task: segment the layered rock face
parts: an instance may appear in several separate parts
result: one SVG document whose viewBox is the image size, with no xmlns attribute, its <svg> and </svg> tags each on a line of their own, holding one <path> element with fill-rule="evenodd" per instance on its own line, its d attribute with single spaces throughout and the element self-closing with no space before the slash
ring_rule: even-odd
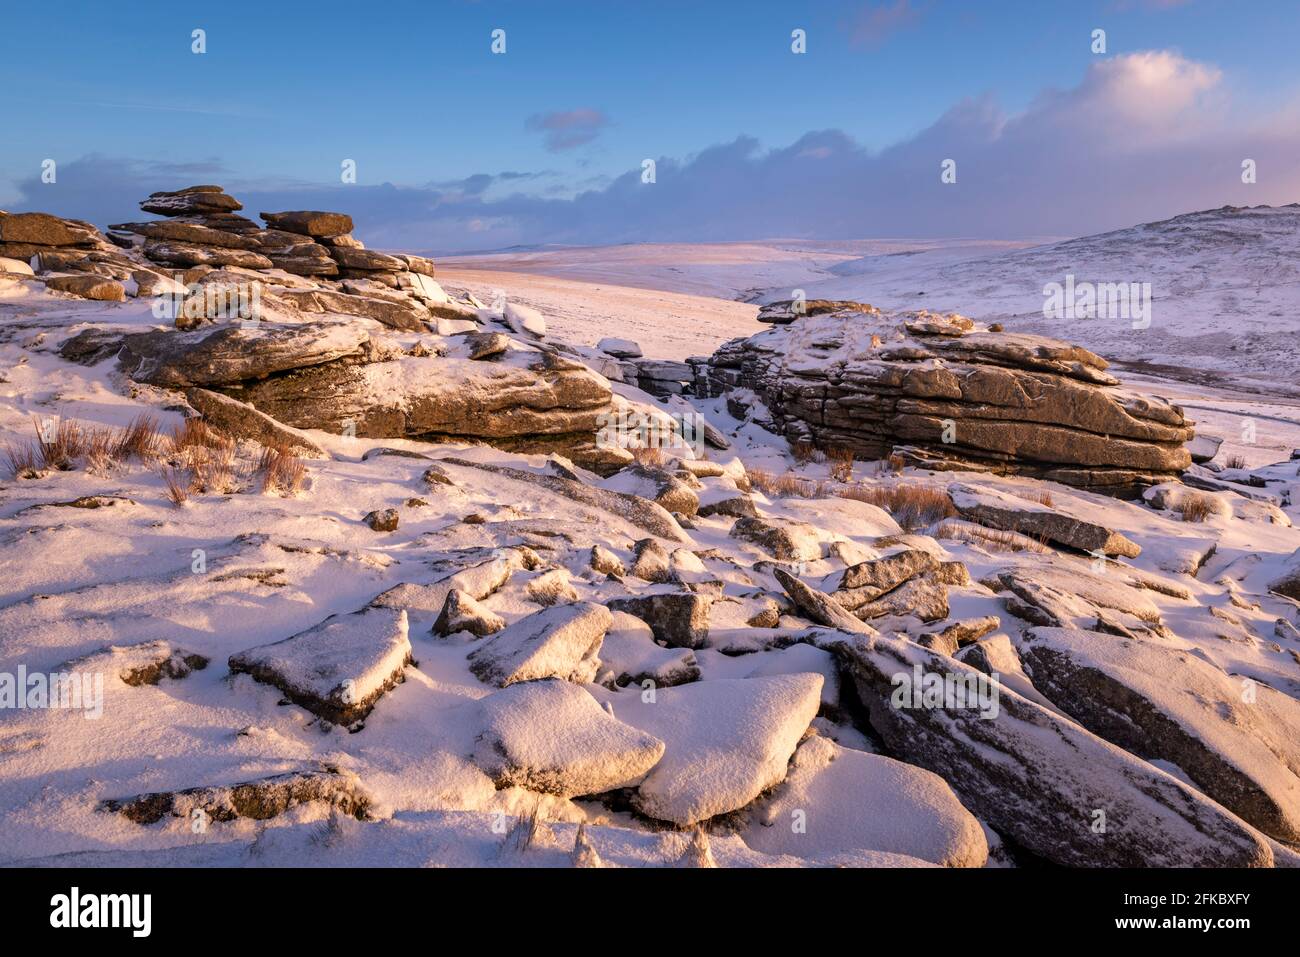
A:
<svg viewBox="0 0 1300 957">
<path fill-rule="evenodd" d="M 292 430 L 315 429 L 364 437 L 486 441 L 515 452 L 561 452 L 580 465 L 608 474 L 631 461 L 626 449 L 604 447 L 596 440 L 603 423 L 621 406 L 604 377 L 545 341 L 545 320 L 538 314 L 521 323 L 522 307 L 507 303 L 499 312 L 450 298 L 435 280 L 435 263 L 417 256 L 376 253 L 351 236 L 354 221 L 344 213 L 314 211 L 263 212 L 266 228 L 238 213 L 243 205 L 216 186 L 204 185 L 150 195 L 140 209 L 166 219 L 113 225 L 106 237 L 89 224 L 36 213 L 0 216 L 0 243 L 15 271 L 29 259 L 28 276 L 50 289 L 86 298 L 123 301 L 132 296 L 174 296 L 174 329 L 116 335 L 104 330 L 87 330 L 64 345 L 63 355 L 75 361 L 95 362 L 114 354 L 135 381 L 208 396 L 207 409 L 222 395 L 252 407 L 246 431 L 264 438 L 284 426 L 294 445 L 314 447 Z M 240 435 L 239 415 L 225 415 L 224 427 Z"/>
<path fill-rule="evenodd" d="M 720 397 L 740 388 L 753 391 L 767 410 L 746 410 L 738 395 L 732 411 L 750 414 L 793 442 L 848 449 L 863 458 L 883 458 L 896 453 L 908 464 L 937 469 L 963 469 L 1027 475 L 1100 490 L 1126 492 L 1175 477 L 1192 463 L 1185 445 L 1194 431 L 1178 406 L 1120 389 L 1104 359 L 1080 347 L 1047 337 L 987 331 L 961 316 L 923 313 L 886 315 L 858 306 L 796 317 L 749 338 L 729 341 L 707 360 L 695 360 L 697 394 Z"/>
</svg>

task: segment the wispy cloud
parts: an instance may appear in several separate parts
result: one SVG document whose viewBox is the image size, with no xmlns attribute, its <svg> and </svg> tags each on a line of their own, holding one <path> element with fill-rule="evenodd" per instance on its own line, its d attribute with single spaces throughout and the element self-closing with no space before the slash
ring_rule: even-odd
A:
<svg viewBox="0 0 1300 957">
<path fill-rule="evenodd" d="M 599 110 L 590 108 L 580 108 L 568 111 L 549 112 L 532 116 L 526 122 L 526 129 L 544 133 L 546 148 L 553 153 L 569 150 L 593 141 L 610 122 L 608 116 Z"/>
<path fill-rule="evenodd" d="M 866 4 L 856 12 L 849 25 L 849 42 L 853 47 L 876 48 L 883 44 L 889 36 L 914 24 L 920 18 L 920 13 L 909 0 L 893 0 L 889 2 Z"/>
</svg>

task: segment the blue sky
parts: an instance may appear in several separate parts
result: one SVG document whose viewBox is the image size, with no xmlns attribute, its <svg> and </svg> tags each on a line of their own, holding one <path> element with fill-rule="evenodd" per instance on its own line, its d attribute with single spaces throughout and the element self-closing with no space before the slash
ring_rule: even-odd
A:
<svg viewBox="0 0 1300 957">
<path fill-rule="evenodd" d="M 1028 173 L 1006 169 L 1035 137 L 1025 123 L 1016 154 L 991 152 L 989 138 L 1026 115 L 1057 131 L 1069 117 L 1052 114 L 1054 100 L 1073 95 L 1089 125 L 1074 129 L 1079 139 L 1138 139 L 1154 166 L 1175 146 L 1201 163 L 1226 168 L 1218 179 L 1191 167 L 1153 195 L 1127 157 L 1084 150 L 1113 195 L 1078 231 L 1127 224 L 1124 216 L 1171 215 L 1179 204 L 1299 200 L 1285 123 L 1297 117 L 1296 2 L 1109 0 L 1103 2 L 888 0 L 803 3 L 551 2 L 316 2 L 8 4 L 0 44 L 0 82 L 9 95 L 0 154 L 0 206 L 127 218 L 144 192 L 212 180 L 259 201 L 329 203 L 372 220 L 372 240 L 437 249 L 482 248 L 510 243 L 747 238 L 774 235 L 843 237 L 856 227 L 816 185 L 820 172 L 780 151 L 844 158 L 830 177 L 840 198 L 863 179 L 859 235 L 1058 235 L 1078 220 L 1075 203 L 1037 222 L 1015 208 L 1015 179 L 1032 180 L 1044 200 L 1098 184 L 1041 175 L 1051 151 L 1027 155 Z M 918 191 L 948 154 L 970 157 L 979 176 L 958 176 L 958 190 L 932 196 L 889 187 L 888 176 L 902 176 Z M 1230 166 L 1266 146 L 1278 157 L 1252 193 L 1233 181 Z M 655 193 L 626 194 L 645 157 L 661 162 Z M 1126 95 L 1168 107 L 1160 116 L 1130 113 Z M 56 184 L 39 183 L 40 163 L 50 157 L 60 164 Z M 338 183 L 342 159 L 357 161 L 357 185 Z M 790 31 L 806 29 L 808 53 L 792 54 Z M 1089 49 L 1094 28 L 1106 29 L 1107 55 Z M 506 30 L 506 54 L 491 53 L 491 30 Z M 191 31 L 206 30 L 207 53 L 191 53 Z M 1105 108 L 1090 112 L 1089 83 Z M 748 207 L 776 207 L 759 217 Z"/>
</svg>

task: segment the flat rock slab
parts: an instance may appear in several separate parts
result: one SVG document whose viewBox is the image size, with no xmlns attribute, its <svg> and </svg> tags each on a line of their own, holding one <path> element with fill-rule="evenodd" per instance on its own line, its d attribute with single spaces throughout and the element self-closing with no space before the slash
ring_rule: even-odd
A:
<svg viewBox="0 0 1300 957">
<path fill-rule="evenodd" d="M 154 824 L 168 816 L 191 820 L 202 819 L 224 822 L 241 818 L 265 820 L 275 817 L 296 806 L 320 801 L 360 820 L 367 820 L 372 802 L 354 775 L 336 768 L 320 770 L 290 772 L 236 784 L 194 788 L 176 791 L 148 793 L 126 798 L 104 800 L 100 805 L 101 810 L 119 813 L 135 823 L 143 825 Z"/>
<path fill-rule="evenodd" d="M 819 674 L 801 674 L 754 678 L 710 680 L 659 690 L 650 704 L 640 695 L 626 695 L 615 700 L 615 715 L 666 742 L 665 754 L 633 795 L 633 806 L 644 815 L 685 827 L 743 807 L 784 778 L 789 759 L 819 708 L 822 680 Z"/>
<path fill-rule="evenodd" d="M 1094 632 L 1037 627 L 1026 634 L 1020 657 L 1036 688 L 1091 731 L 1144 758 L 1166 760 L 1182 769 L 1205 793 L 1268 835 L 1288 842 L 1300 842 L 1300 702 L 1276 690 L 1233 677 L 1185 649 Z"/>
<path fill-rule="evenodd" d="M 277 372 L 321 364 L 346 356 L 358 355 L 370 336 L 366 331 L 346 322 L 310 322 L 279 326 L 263 322 L 254 328 L 233 324 L 187 332 L 169 331 L 143 333 L 125 337 L 120 357 L 124 370 L 136 381 L 171 388 L 229 385 L 259 379 Z"/>
<path fill-rule="evenodd" d="M 1138 624 L 1159 625 L 1161 619 L 1160 610 L 1145 592 L 1129 585 L 1127 577 L 1120 574 L 1095 574 L 1082 568 L 1068 568 L 1051 565 L 1026 565 L 995 572 L 995 583 L 1005 590 L 1003 601 L 1010 613 L 1034 624 L 1051 627 L 1073 627 L 1094 630 L 1099 620 L 1116 618 L 1114 611 L 1130 617 Z"/>
<path fill-rule="evenodd" d="M 637 786 L 663 755 L 665 745 L 662 741 L 609 715 L 589 692 L 576 685 L 558 679 L 516 683 L 479 701 L 484 725 L 476 740 L 475 761 L 500 787 L 518 786 L 534 791 L 569 797 L 602 793 L 616 789 Z"/>
<path fill-rule="evenodd" d="M 954 483 L 948 490 L 954 505 L 963 517 L 987 527 L 1016 533 L 1086 552 L 1133 558 L 1141 554 L 1141 548 L 1123 535 L 1102 525 L 1071 514 L 1067 505 L 1048 506 L 1023 499 L 1002 490 Z"/>
<path fill-rule="evenodd" d="M 291 700 L 324 719 L 337 724 L 350 725 L 366 717 L 381 696 L 403 679 L 403 670 L 412 660 L 406 611 L 372 607 L 350 614 L 334 616 L 288 639 L 240 652 L 229 659 L 231 673 L 248 673 L 258 681 L 278 687 Z"/>
<path fill-rule="evenodd" d="M 554 677 L 584 683 L 594 680 L 599 667 L 598 653 L 605 634 L 611 623 L 611 613 L 604 606 L 588 602 L 579 602 L 545 609 L 520 619 L 478 645 L 468 657 L 471 670 L 484 683 L 504 687 L 520 682 Z"/>
<path fill-rule="evenodd" d="M 300 210 L 301 211 L 262 212 L 260 215 L 270 228 L 314 237 L 331 238 L 351 233 L 353 229 L 353 219 L 347 214 L 332 212 Z"/>
<path fill-rule="evenodd" d="M 961 663 L 903 639 L 813 632 L 813 641 L 837 654 L 856 682 L 860 699 L 869 707 L 871 724 L 896 756 L 944 776 L 966 806 L 989 826 L 1046 859 L 1065 866 L 1159 867 L 1218 867 L 1271 866 L 1272 853 L 1265 839 L 1238 817 L 1170 775 L 1002 685 L 994 689 L 985 675 Z M 923 680 L 951 692 L 929 703 L 912 689 L 918 668 Z"/>
<path fill-rule="evenodd" d="M 948 867 L 983 867 L 988 858 L 988 843 L 979 821 L 963 806 L 947 783 L 936 774 L 885 756 L 844 748 L 818 735 L 799 745 L 786 780 L 756 805 L 750 824 L 740 833 L 748 846 L 763 853 L 811 858 L 829 857 L 846 849 L 871 850 L 903 854 Z"/>
</svg>

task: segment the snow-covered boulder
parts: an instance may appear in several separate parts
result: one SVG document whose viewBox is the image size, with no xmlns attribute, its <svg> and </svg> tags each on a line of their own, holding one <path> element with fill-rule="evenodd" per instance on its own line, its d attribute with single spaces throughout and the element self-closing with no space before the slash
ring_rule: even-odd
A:
<svg viewBox="0 0 1300 957">
<path fill-rule="evenodd" d="M 623 720 L 666 742 L 665 754 L 637 790 L 632 804 L 645 815 L 685 826 L 746 806 L 765 790 L 783 779 L 790 756 L 819 709 L 822 680 L 820 674 L 802 674 L 700 682 L 659 690 L 650 703 L 641 694 L 617 698 L 616 713 Z"/>
<path fill-rule="evenodd" d="M 231 673 L 247 673 L 260 682 L 275 686 L 294 702 L 332 723 L 348 725 L 366 717 L 382 695 L 402 680 L 404 668 L 413 660 L 406 611 L 372 607 L 350 614 L 333 616 L 305 631 L 274 643 L 256 647 L 229 657 Z"/>
<path fill-rule="evenodd" d="M 505 321 L 513 331 L 519 334 L 530 334 L 539 338 L 545 336 L 547 331 L 546 319 L 540 311 L 532 307 L 513 302 L 507 301 L 502 312 Z"/>
<path fill-rule="evenodd" d="M 699 679 L 700 669 L 693 650 L 680 647 L 664 647 L 656 643 L 650 626 L 639 618 L 625 612 L 613 610 L 611 626 L 601 646 L 600 654 L 602 665 L 600 680 L 608 685 L 622 686 L 650 681 L 657 687 L 668 687 Z"/>
<path fill-rule="evenodd" d="M 566 797 L 595 794 L 639 784 L 664 752 L 664 742 L 609 715 L 589 693 L 577 685 L 553 679 L 514 684 L 479 701 L 484 727 L 476 738 L 475 761 L 500 787 L 516 786 Z"/>
<path fill-rule="evenodd" d="M 598 653 L 605 634 L 611 623 L 610 611 L 603 606 L 587 601 L 547 608 L 521 619 L 479 644 L 469 656 L 470 669 L 481 681 L 503 687 L 519 682 L 554 677 L 585 683 L 594 680 L 599 667 Z"/>
<path fill-rule="evenodd" d="M 988 844 L 980 823 L 961 803 L 946 782 L 937 774 L 885 756 L 846 749 L 823 737 L 815 735 L 798 748 L 786 780 L 756 806 L 742 836 L 748 846 L 768 854 L 785 854 L 817 860 L 850 849 L 876 850 L 903 854 L 949 867 L 982 867 L 988 858 Z"/>
<path fill-rule="evenodd" d="M 632 340 L 613 337 L 607 337 L 601 339 L 597 344 L 596 348 L 605 354 L 624 359 L 630 359 L 641 358 L 643 354 L 639 345 Z"/>
</svg>

